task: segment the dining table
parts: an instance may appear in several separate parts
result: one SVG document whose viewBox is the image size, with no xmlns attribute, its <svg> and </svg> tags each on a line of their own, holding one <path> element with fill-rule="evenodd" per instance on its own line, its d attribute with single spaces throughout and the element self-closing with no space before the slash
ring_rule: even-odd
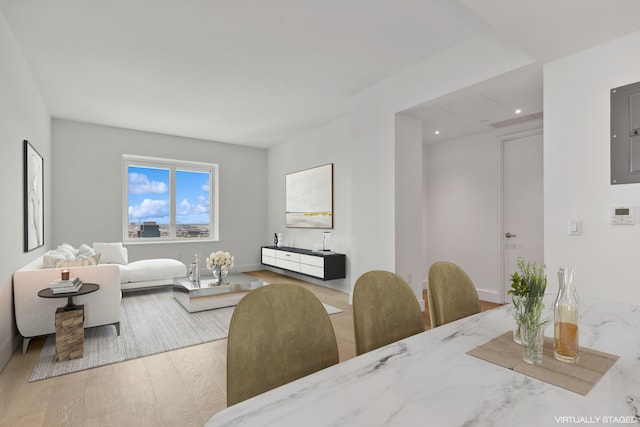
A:
<svg viewBox="0 0 640 427">
<path fill-rule="evenodd" d="M 332 366 L 229 407 L 215 414 L 207 423 L 206 427 L 237 426 L 340 426 L 351 427 L 368 426 L 491 426 L 640 425 L 640 306 L 596 298 L 580 299 L 579 336 L 581 348 L 607 353 L 618 358 L 585 395 L 571 391 L 468 354 L 472 350 L 513 329 L 514 321 L 509 304 L 461 319 L 401 340 Z M 553 338 L 553 295 L 546 295 L 543 316 L 550 321 L 545 328 L 545 336 Z"/>
</svg>

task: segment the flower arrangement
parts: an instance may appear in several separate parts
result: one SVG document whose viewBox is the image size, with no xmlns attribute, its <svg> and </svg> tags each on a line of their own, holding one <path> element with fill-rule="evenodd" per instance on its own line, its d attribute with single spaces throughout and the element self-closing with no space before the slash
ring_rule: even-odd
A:
<svg viewBox="0 0 640 427">
<path fill-rule="evenodd" d="M 535 351 L 532 347 L 536 339 L 540 334 L 548 321 L 541 318 L 544 308 L 543 299 L 547 284 L 547 280 L 544 270 L 544 265 L 537 267 L 536 263 L 525 262 L 523 258 L 519 257 L 517 262 L 520 273 L 514 272 L 511 277 L 511 288 L 507 293 L 512 295 L 512 299 L 514 307 L 514 317 L 516 322 L 517 328 L 514 332 L 514 339 L 517 339 L 516 335 L 520 335 L 522 343 L 526 350 Z"/>
<path fill-rule="evenodd" d="M 233 267 L 234 263 L 234 257 L 228 252 L 218 251 L 216 252 L 212 252 L 206 259 L 207 269 L 212 270 L 215 266 L 219 266 L 221 272 L 226 273 Z"/>
<path fill-rule="evenodd" d="M 525 312 L 530 312 L 535 308 L 536 302 L 541 304 L 547 284 L 547 279 L 544 272 L 544 265 L 538 268 L 534 261 L 532 265 L 530 262 L 525 263 L 523 258 L 519 257 L 517 262 L 521 275 L 514 271 L 511 277 L 511 288 L 507 293 L 513 295 L 515 301 L 516 297 L 527 299 L 525 301 L 519 301 L 520 304 L 525 304 L 524 309 Z"/>
</svg>

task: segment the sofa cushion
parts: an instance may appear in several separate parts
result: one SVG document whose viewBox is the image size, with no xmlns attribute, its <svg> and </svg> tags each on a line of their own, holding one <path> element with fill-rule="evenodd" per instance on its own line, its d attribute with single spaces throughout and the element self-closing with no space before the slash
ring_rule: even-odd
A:
<svg viewBox="0 0 640 427">
<path fill-rule="evenodd" d="M 126 265 L 128 261 L 127 258 L 126 252 L 121 242 L 110 243 L 96 242 L 93 245 L 94 252 L 101 253 L 100 264 L 119 264 Z"/>
<path fill-rule="evenodd" d="M 97 265 L 99 261 L 101 254 L 97 254 L 92 256 L 87 257 L 83 256 L 79 256 L 78 258 L 72 259 L 60 259 L 55 262 L 54 266 L 60 268 L 75 267 L 86 266 Z"/>
<path fill-rule="evenodd" d="M 180 261 L 172 259 L 146 259 L 133 262 L 126 265 L 120 265 L 121 277 L 121 283 L 139 282 L 168 279 L 176 277 L 182 277 L 186 276 L 186 266 Z"/>
</svg>

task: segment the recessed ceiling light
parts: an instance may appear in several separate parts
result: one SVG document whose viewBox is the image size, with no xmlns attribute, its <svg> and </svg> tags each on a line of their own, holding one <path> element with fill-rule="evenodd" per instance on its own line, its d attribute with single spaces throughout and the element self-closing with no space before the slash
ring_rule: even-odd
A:
<svg viewBox="0 0 640 427">
<path fill-rule="evenodd" d="M 435 130 L 434 133 L 435 135 L 439 135 L 440 133 L 440 131 L 439 130 Z"/>
<path fill-rule="evenodd" d="M 523 111 L 521 109 L 517 109 L 513 112 L 515 112 L 515 114 L 519 114 Z"/>
</svg>

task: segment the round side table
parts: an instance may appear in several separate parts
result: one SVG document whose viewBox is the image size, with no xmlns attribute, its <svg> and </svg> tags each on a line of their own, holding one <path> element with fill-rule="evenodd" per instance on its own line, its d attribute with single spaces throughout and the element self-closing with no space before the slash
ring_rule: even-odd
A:
<svg viewBox="0 0 640 427">
<path fill-rule="evenodd" d="M 65 311 L 68 311 L 78 309 L 78 307 L 73 301 L 73 297 L 88 294 L 97 291 L 101 287 L 97 284 L 89 283 L 83 283 L 81 287 L 78 291 L 74 292 L 66 293 L 60 293 L 54 294 L 51 288 L 47 288 L 42 290 L 38 292 L 38 297 L 49 298 L 67 298 L 67 304 L 61 308 Z"/>
<path fill-rule="evenodd" d="M 83 283 L 81 287 L 76 292 L 62 293 L 54 294 L 50 288 L 44 289 L 38 292 L 38 297 L 49 298 L 67 298 L 67 303 L 64 307 L 60 307 L 56 310 L 55 319 L 56 361 L 61 361 L 82 358 L 84 354 L 84 305 L 76 305 L 72 297 L 88 294 L 96 291 L 101 287 L 97 284 L 89 283 Z"/>
</svg>

